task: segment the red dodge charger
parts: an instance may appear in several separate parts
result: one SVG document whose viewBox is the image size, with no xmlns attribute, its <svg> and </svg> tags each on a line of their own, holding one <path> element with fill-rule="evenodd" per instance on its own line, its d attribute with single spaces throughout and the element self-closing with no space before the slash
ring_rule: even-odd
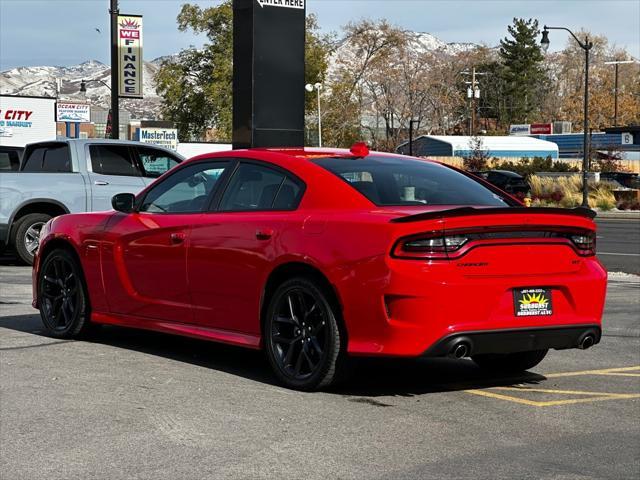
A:
<svg viewBox="0 0 640 480">
<path fill-rule="evenodd" d="M 39 308 L 45 327 L 53 337 L 78 337 L 94 324 L 111 324 L 178 334 L 264 350 L 277 378 L 288 387 L 310 391 L 327 387 L 339 377 L 348 356 L 469 357 L 482 368 L 521 371 L 537 366 L 549 349 L 587 348 L 599 342 L 607 274 L 595 256 L 594 212 L 584 209 L 524 208 L 516 199 L 478 178 L 443 164 L 390 154 L 370 153 L 362 143 L 349 150 L 261 149 L 208 154 L 187 161 L 165 174 L 136 197 L 125 192 L 112 198 L 115 211 L 66 215 L 55 218 L 44 227 L 33 273 L 34 306 Z"/>
</svg>

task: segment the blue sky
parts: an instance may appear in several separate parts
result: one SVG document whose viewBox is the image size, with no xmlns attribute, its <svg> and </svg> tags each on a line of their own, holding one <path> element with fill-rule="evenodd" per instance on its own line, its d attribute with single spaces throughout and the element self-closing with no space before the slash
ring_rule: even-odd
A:
<svg viewBox="0 0 640 480">
<path fill-rule="evenodd" d="M 596 34 L 603 34 L 618 46 L 627 48 L 636 58 L 640 58 L 640 0 L 465 0 L 307 0 L 307 11 L 317 13 L 321 27 L 327 31 L 336 31 L 348 21 L 364 18 L 384 18 L 406 29 L 431 33 L 448 42 L 470 42 L 496 45 L 501 37 L 506 36 L 506 27 L 514 17 L 538 18 L 541 24 L 569 27 L 574 30 L 585 28 Z M 109 58 L 108 33 L 108 0 L 0 0 L 0 70 L 21 66 L 46 65 L 70 65 L 93 59 L 107 63 Z M 204 38 L 177 31 L 175 19 L 180 7 L 187 0 L 120 0 L 120 12 L 144 15 L 145 59 L 150 60 L 159 56 L 174 53 L 190 45 L 200 45 Z M 565 32 L 551 32 L 552 49 L 561 49 L 568 40 Z M 218 1 L 190 1 L 204 7 L 221 3 Z M 103 33 L 95 32 L 98 27 Z"/>
</svg>

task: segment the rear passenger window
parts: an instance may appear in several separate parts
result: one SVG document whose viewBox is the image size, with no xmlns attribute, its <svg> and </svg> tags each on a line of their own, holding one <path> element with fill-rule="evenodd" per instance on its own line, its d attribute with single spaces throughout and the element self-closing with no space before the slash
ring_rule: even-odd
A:
<svg viewBox="0 0 640 480">
<path fill-rule="evenodd" d="M 71 161 L 69 149 L 68 145 L 61 145 L 59 146 L 46 148 L 44 155 L 42 170 L 44 172 L 71 172 Z"/>
<path fill-rule="evenodd" d="M 278 192 L 273 204 L 272 208 L 278 210 L 290 210 L 296 208 L 301 190 L 300 185 L 287 178 Z"/>
<path fill-rule="evenodd" d="M 283 210 L 292 209 L 296 206 L 301 189 L 299 185 L 279 171 L 254 164 L 242 163 L 235 172 L 222 198 L 219 209 L 221 211 Z"/>
<path fill-rule="evenodd" d="M 106 175 L 131 176 L 141 176 L 141 172 L 137 166 L 132 153 L 132 149 L 127 146 L 117 145 L 90 145 L 90 152 L 92 168 L 93 172 Z"/>
<path fill-rule="evenodd" d="M 56 144 L 58 145 L 44 146 L 33 149 L 26 159 L 22 170 L 26 172 L 47 172 L 51 173 L 66 172 L 72 172 L 71 159 L 68 145 L 64 144 Z"/>
<path fill-rule="evenodd" d="M 21 171 L 30 172 L 38 172 L 42 171 L 42 163 L 44 155 L 45 149 L 44 147 L 40 147 L 32 150 L 28 157 L 25 157 L 25 161 Z"/>
</svg>

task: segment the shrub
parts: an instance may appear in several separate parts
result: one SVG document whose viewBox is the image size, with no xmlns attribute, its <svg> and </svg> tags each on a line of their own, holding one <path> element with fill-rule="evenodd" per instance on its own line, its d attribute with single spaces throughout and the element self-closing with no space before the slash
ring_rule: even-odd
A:
<svg viewBox="0 0 640 480">
<path fill-rule="evenodd" d="M 612 200 L 609 196 L 603 195 L 597 195 L 590 198 L 590 206 L 594 206 L 601 210 L 607 211 L 613 209 L 615 206 L 615 200 Z"/>
<path fill-rule="evenodd" d="M 532 176 L 537 172 L 576 172 L 580 170 L 562 161 L 555 161 L 550 157 L 535 157 L 531 159 L 525 157 L 521 158 L 520 162 L 506 161 L 501 161 L 497 158 L 494 157 L 493 162 L 493 169 L 513 171 L 523 176 L 528 177 Z"/>
<path fill-rule="evenodd" d="M 581 205 L 582 201 L 582 181 L 581 177 L 577 175 L 562 177 L 541 177 L 533 174 L 529 179 L 529 183 L 531 187 L 532 205 L 537 206 L 561 206 L 567 208 L 572 208 Z M 613 194 L 614 184 L 607 182 L 590 182 L 589 201 L 590 205 L 603 210 L 609 210 L 615 207 L 616 201 Z"/>
<path fill-rule="evenodd" d="M 617 207 L 618 209 L 623 210 L 640 210 L 640 201 L 636 200 L 623 200 L 619 202 L 618 201 Z"/>
</svg>

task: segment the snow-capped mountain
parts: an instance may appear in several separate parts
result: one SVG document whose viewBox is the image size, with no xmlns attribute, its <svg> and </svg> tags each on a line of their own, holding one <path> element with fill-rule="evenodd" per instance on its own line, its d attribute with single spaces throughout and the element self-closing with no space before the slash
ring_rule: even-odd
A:
<svg viewBox="0 0 640 480">
<path fill-rule="evenodd" d="M 20 67 L 0 72 L 0 93 L 8 94 L 58 97 L 65 100 L 88 100 L 93 105 L 108 108 L 110 103 L 110 80 L 111 70 L 109 66 L 95 60 L 90 60 L 80 64 L 66 67 L 54 66 Z M 121 100 L 121 108 L 128 110 L 134 118 L 157 119 L 159 115 L 161 100 L 156 93 L 155 82 L 155 75 L 158 70 L 161 59 L 157 59 L 150 62 L 144 62 L 143 71 L 143 99 Z M 86 80 L 86 93 L 79 92 L 82 80 Z"/>
<path fill-rule="evenodd" d="M 414 48 L 420 51 L 426 52 L 431 51 L 435 51 L 449 55 L 454 55 L 474 49 L 478 47 L 478 45 L 471 43 L 459 43 L 455 42 L 451 43 L 446 43 L 433 35 L 425 32 L 413 32 L 414 41 L 413 39 Z"/>
<path fill-rule="evenodd" d="M 96 60 L 89 60 L 78 65 L 66 66 L 49 66 L 19 67 L 0 72 L 0 93 L 8 94 L 58 97 L 65 100 L 88 100 L 93 105 L 108 108 L 110 103 L 110 89 L 105 85 L 110 85 L 110 67 Z M 143 78 L 143 99 L 120 100 L 121 108 L 128 110 L 134 119 L 160 119 L 161 98 L 156 94 L 155 76 L 162 61 L 175 55 L 169 55 L 144 63 Z M 436 52 L 446 55 L 454 55 L 474 49 L 478 45 L 467 43 L 447 43 L 428 33 L 414 32 L 413 47 L 418 53 L 427 52 Z M 338 48 L 330 62 L 330 71 L 336 58 L 350 50 L 347 41 Z M 82 79 L 86 81 L 86 93 L 79 92 Z"/>
</svg>

